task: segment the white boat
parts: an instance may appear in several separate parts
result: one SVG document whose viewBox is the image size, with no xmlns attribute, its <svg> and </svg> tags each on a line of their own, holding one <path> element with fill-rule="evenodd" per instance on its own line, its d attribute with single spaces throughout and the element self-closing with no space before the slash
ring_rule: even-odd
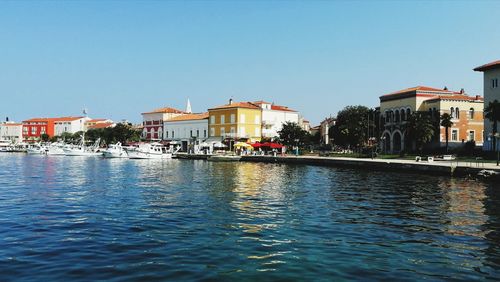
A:
<svg viewBox="0 0 500 282">
<path fill-rule="evenodd" d="M 141 144 L 138 148 L 131 150 L 127 150 L 130 159 L 168 159 L 172 158 L 172 153 L 166 147 L 159 143 L 147 143 L 145 144 Z"/>
<path fill-rule="evenodd" d="M 28 147 L 27 149 L 27 153 L 30 154 L 46 154 L 47 152 L 47 147 L 42 145 L 40 143 L 38 144 L 34 144 Z"/>
<path fill-rule="evenodd" d="M 47 151 L 47 155 L 65 155 L 65 153 L 64 149 L 67 145 L 66 144 L 61 142 L 56 142 L 58 143 L 52 143 L 48 146 Z"/>
<path fill-rule="evenodd" d="M 118 143 L 110 145 L 107 149 L 103 151 L 103 156 L 106 158 L 128 158 L 128 154 L 127 152 L 120 142 L 118 142 Z"/>
<path fill-rule="evenodd" d="M 102 154 L 103 153 L 99 151 L 100 138 L 97 139 L 95 143 L 91 146 L 86 146 L 85 143 L 85 138 L 84 140 L 85 135 L 83 134 L 82 136 L 82 140 L 78 146 L 72 147 L 67 147 L 63 149 L 65 153 L 66 156 L 101 156 Z"/>
</svg>

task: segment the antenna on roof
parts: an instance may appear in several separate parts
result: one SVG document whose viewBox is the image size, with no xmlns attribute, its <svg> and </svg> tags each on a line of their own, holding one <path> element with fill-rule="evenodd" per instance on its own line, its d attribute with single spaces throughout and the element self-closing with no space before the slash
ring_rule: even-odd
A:
<svg viewBox="0 0 500 282">
<path fill-rule="evenodd" d="M 87 108 L 84 107 L 82 111 L 83 114 L 86 118 L 88 114 L 88 112 Z"/>
</svg>

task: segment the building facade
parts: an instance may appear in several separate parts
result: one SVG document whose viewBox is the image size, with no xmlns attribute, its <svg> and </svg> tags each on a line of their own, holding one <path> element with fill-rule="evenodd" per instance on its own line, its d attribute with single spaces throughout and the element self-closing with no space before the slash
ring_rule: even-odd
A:
<svg viewBox="0 0 500 282">
<path fill-rule="evenodd" d="M 21 123 L 9 122 L 3 122 L 5 123 L 0 123 L 0 140 L 8 140 L 12 142 L 13 143 L 19 143 L 23 141 L 23 124 Z"/>
<path fill-rule="evenodd" d="M 449 130 L 449 143 L 451 147 L 463 145 L 466 141 L 474 140 L 478 146 L 483 144 L 483 110 L 484 102 L 481 96 L 468 96 L 463 90 L 459 92 L 450 91 L 447 89 L 440 89 L 423 86 L 418 86 L 391 93 L 380 97 L 380 119 L 382 133 L 380 138 L 382 150 L 389 153 L 398 153 L 404 150 L 414 149 L 414 142 L 408 138 L 406 128 L 407 123 L 411 114 L 417 111 L 422 112 L 428 112 L 439 128 L 439 134 L 435 136 L 433 146 L 444 146 L 446 142 L 445 129 L 439 125 L 440 116 L 445 113 L 451 114 L 453 125 Z"/>
<path fill-rule="evenodd" d="M 198 145 L 209 137 L 208 126 L 208 121 L 209 117 L 208 113 L 204 113 L 200 114 L 187 114 L 173 118 L 164 122 L 163 130 L 163 139 L 165 140 L 179 142 L 181 145 L 181 151 L 187 151 L 192 146 Z"/>
<path fill-rule="evenodd" d="M 251 102 L 233 102 L 231 98 L 228 104 L 212 108 L 208 110 L 209 114 L 209 136 L 215 139 L 223 139 L 227 138 L 240 139 L 249 139 L 252 141 L 260 141 L 262 136 L 262 122 L 262 108 L 258 105 Z"/>
<path fill-rule="evenodd" d="M 262 101 L 252 102 L 261 108 L 262 112 L 262 116 L 261 121 L 262 131 L 261 136 L 267 138 L 274 138 L 279 136 L 278 132 L 282 129 L 284 123 L 291 122 L 299 124 L 299 119 L 300 117 L 298 112 L 289 108 L 285 106 L 276 105 L 272 103 Z"/>
<path fill-rule="evenodd" d="M 332 144 L 333 138 L 330 134 L 330 129 L 335 126 L 336 122 L 336 118 L 331 117 L 324 119 L 320 124 L 319 128 L 320 134 L 320 143 L 323 145 L 328 145 Z"/>
<path fill-rule="evenodd" d="M 35 142 L 40 141 L 43 134 L 47 134 L 50 138 L 51 137 L 55 136 L 55 118 L 34 118 L 27 120 L 23 121 L 23 140 L 27 142 Z"/>
<path fill-rule="evenodd" d="M 164 121 L 171 119 L 175 117 L 187 114 L 186 112 L 174 108 L 166 107 L 143 113 L 142 112 L 143 122 L 143 128 L 142 137 L 147 140 L 163 140 L 163 127 Z"/>
<path fill-rule="evenodd" d="M 63 117 L 59 118 L 54 118 L 54 132 L 55 136 L 59 136 L 63 134 L 64 133 L 69 133 L 73 134 L 81 131 L 85 131 L 86 130 L 86 126 L 85 125 L 86 121 L 90 120 L 90 118 L 86 117 Z"/>
<path fill-rule="evenodd" d="M 87 129 L 104 128 L 109 127 L 109 126 L 114 124 L 114 122 L 112 120 L 103 118 L 98 118 L 100 119 L 89 119 L 86 121 L 85 122 L 85 128 Z M 105 126 L 101 125 L 103 124 L 107 125 Z"/>
<path fill-rule="evenodd" d="M 497 99 L 500 103 L 500 60 L 495 61 L 475 68 L 474 71 L 483 72 L 483 93 L 484 97 L 485 107 L 491 102 Z M 483 150 L 492 151 L 494 150 L 492 137 L 493 131 L 493 125 L 492 120 L 484 119 L 484 140 Z M 500 142 L 497 142 L 497 150 L 500 150 Z M 498 128 L 496 132 L 500 132 Z"/>
</svg>

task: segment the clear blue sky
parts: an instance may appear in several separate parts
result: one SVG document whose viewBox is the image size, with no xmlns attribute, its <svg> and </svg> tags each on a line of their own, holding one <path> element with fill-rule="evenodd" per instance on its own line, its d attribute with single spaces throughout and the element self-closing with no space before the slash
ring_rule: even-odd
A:
<svg viewBox="0 0 500 282">
<path fill-rule="evenodd" d="M 116 120 L 127 119 L 136 122 L 141 120 L 140 113 L 162 106 L 185 107 L 186 99 L 190 98 L 194 111 L 203 111 L 209 107 L 226 103 L 231 96 L 236 100 L 268 100 L 297 109 L 315 124 L 347 105 L 377 106 L 380 95 L 408 87 L 423 85 L 456 89 L 464 88 L 471 94 L 482 94 L 482 76 L 471 68 L 500 58 L 500 1 L 477 2 L 437 1 L 408 2 L 398 1 L 381 2 L 367 1 L 158 1 L 83 1 L 0 1 L 0 116 L 20 121 L 29 117 L 79 115 L 85 105 L 92 117 L 109 117 Z"/>
</svg>

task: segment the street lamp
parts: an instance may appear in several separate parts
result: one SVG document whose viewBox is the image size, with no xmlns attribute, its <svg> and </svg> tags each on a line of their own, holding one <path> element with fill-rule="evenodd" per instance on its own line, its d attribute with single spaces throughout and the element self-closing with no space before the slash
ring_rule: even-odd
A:
<svg viewBox="0 0 500 282">
<path fill-rule="evenodd" d="M 383 147 L 383 151 L 385 155 L 386 151 L 386 146 L 385 139 L 386 141 L 386 136 L 384 135 L 385 136 L 381 136 L 381 138 L 380 138 L 382 142 L 381 143 Z"/>
</svg>

